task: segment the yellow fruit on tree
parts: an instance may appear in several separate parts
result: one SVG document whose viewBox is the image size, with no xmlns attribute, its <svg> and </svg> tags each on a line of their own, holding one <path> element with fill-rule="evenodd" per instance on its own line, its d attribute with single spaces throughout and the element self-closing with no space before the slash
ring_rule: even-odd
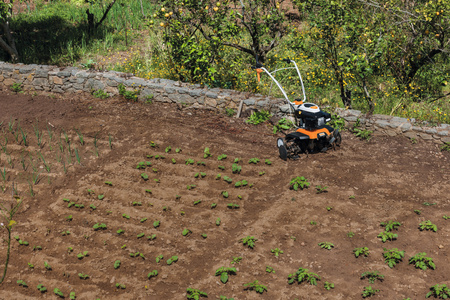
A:
<svg viewBox="0 0 450 300">
<path fill-rule="evenodd" d="M 214 11 L 218 11 L 219 8 L 218 7 L 214 7 L 213 9 Z"/>
<path fill-rule="evenodd" d="M 169 13 L 166 13 L 165 16 L 166 18 L 170 16 Z"/>
<path fill-rule="evenodd" d="M 162 21 L 160 24 L 161 27 L 164 27 L 164 23 Z"/>
<path fill-rule="evenodd" d="M 164 12 L 165 10 L 164 6 L 163 8 L 162 6 L 161 11 Z"/>
</svg>

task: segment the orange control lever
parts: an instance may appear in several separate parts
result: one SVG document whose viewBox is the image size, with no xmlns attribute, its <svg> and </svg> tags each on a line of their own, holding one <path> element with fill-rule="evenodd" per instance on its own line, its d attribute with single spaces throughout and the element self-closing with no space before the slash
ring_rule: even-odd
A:
<svg viewBox="0 0 450 300">
<path fill-rule="evenodd" d="M 258 82 L 260 82 L 260 74 L 265 71 L 262 71 L 264 70 L 257 68 L 259 69 L 256 69 L 257 74 Z"/>
</svg>

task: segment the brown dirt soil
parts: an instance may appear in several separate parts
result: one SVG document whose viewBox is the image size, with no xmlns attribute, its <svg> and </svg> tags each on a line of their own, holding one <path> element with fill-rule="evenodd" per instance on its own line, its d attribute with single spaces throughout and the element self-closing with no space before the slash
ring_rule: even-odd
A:
<svg viewBox="0 0 450 300">
<path fill-rule="evenodd" d="M 17 223 L 12 234 L 30 245 L 21 245 L 13 237 L 10 262 L 5 281 L 0 287 L 0 299 L 17 299 L 56 298 L 53 290 L 58 287 L 67 298 L 73 290 L 79 299 L 187 299 L 186 289 L 192 287 L 207 293 L 209 299 L 217 299 L 221 295 L 238 299 L 361 299 L 363 289 L 370 285 L 379 290 L 373 299 L 423 299 L 431 286 L 446 283 L 449 287 L 450 221 L 442 217 L 450 215 L 449 196 L 450 187 L 449 152 L 440 152 L 437 145 L 420 141 L 414 145 L 404 137 L 376 136 L 367 143 L 344 131 L 341 149 L 285 162 L 279 159 L 275 136 L 266 125 L 253 126 L 211 111 L 196 110 L 177 105 L 128 103 L 120 98 L 100 100 L 85 96 L 47 96 L 13 95 L 2 92 L 0 96 L 0 143 L 4 146 L 7 137 L 6 153 L 1 151 L 0 171 L 5 171 L 5 180 L 0 177 L 0 200 L 7 205 L 12 202 L 12 183 L 24 201 L 14 219 Z M 322 277 L 317 286 L 306 283 L 288 285 L 287 277 L 300 268 L 306 268 Z M 401 222 L 397 240 L 382 243 L 377 235 L 385 229 L 379 224 L 389 220 Z M 419 270 L 407 261 L 418 252 L 426 252 L 435 262 L 436 270 Z M 384 261 L 382 248 L 406 250 L 404 260 L 391 269 Z M 304 175 L 312 185 L 307 189 L 296 191 L 289 189 L 290 179 Z M 214 271 L 221 267 L 236 267 L 237 273 L 224 285 Z M 363 272 L 376 270 L 385 275 L 384 280 L 372 284 L 360 278 Z M 268 289 L 261 295 L 252 290 L 245 290 L 243 285 L 257 280 Z M 437 232 L 418 230 L 419 223 L 428 220 L 437 225 Z M 356 258 L 352 251 L 357 247 L 369 247 L 370 256 Z M 254 249 L 244 246 L 240 240 L 248 235 L 257 238 Z M 232 174 L 232 165 L 235 158 L 240 158 L 241 174 Z M 7 244 L 4 240 L 0 245 L 0 263 L 5 261 Z M 235 183 L 244 179 L 254 186 L 235 188 Z M 140 161 L 152 162 L 144 171 L 135 168 Z M 334 243 L 334 248 L 327 250 L 318 246 L 322 242 Z M 326 193 L 316 193 L 316 185 L 328 186 Z M 49 290 L 42 295 L 35 287 L 41 283 Z M 107 229 L 94 231 L 93 225 L 104 223 Z M 335 288 L 328 291 L 324 287 L 325 282 L 335 283 Z M 172 256 L 178 256 L 178 261 L 170 265 L 165 262 Z M 34 129 L 39 128 L 42 142 L 40 147 Z M 284 252 L 277 257 L 270 251 L 276 247 Z M 205 147 L 209 147 L 212 157 L 203 158 Z M 243 257 L 240 263 L 231 265 L 232 257 Z M 148 279 L 147 274 L 153 270 L 159 271 L 156 277 Z M 257 165 L 247 163 L 255 156 L 261 160 Z M 206 172 L 206 178 L 194 178 L 197 172 Z M 20 128 L 28 134 L 25 147 Z M 239 209 L 226 208 L 229 203 L 239 204 Z M 29 287 L 18 286 L 17 280 L 24 280 Z M 274 267 L 275 273 L 266 273 L 266 266 Z M 221 153 L 229 156 L 221 162 L 217 158 Z M 154 260 L 159 254 L 165 257 L 160 263 Z M 115 260 L 121 260 L 120 268 L 114 269 Z M 90 275 L 88 279 L 80 279 L 78 273 Z M 229 184 L 222 179 L 229 176 L 234 182 Z M 184 163 L 189 159 L 196 161 L 192 166 Z M 150 176 L 146 182 L 141 176 L 142 172 Z M 187 236 L 181 234 L 186 228 L 192 232 Z M 116 283 L 125 284 L 125 289 L 116 288 Z M 140 252 L 145 258 L 128 255 Z M 44 269 L 44 261 L 49 263 L 51 270 Z M 76 258 L 86 250 L 89 256 Z M 224 190 L 229 193 L 228 199 L 221 195 Z M 83 135 L 83 146 L 76 131 Z M 37 176 L 37 185 L 29 183 Z M 10 133 L 8 123 L 15 123 Z M 75 148 L 80 158 L 81 165 L 77 161 Z M 217 217 L 221 219 L 220 227 L 216 225 Z M 157 144 L 156 149 L 150 146 L 151 141 Z M 6 228 L 0 234 L 6 239 Z M 160 227 L 152 226 L 158 219 Z M 147 239 L 154 233 L 157 239 Z M 187 185 L 197 186 L 188 191 Z M 172 151 L 164 153 L 169 145 Z M 268 158 L 273 164 L 264 164 Z M 30 185 L 35 195 L 31 196 Z"/>
</svg>

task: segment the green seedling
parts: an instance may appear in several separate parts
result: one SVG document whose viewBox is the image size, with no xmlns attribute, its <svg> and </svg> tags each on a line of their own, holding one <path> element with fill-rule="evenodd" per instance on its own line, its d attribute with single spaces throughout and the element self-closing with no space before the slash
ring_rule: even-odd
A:
<svg viewBox="0 0 450 300">
<path fill-rule="evenodd" d="M 330 206 L 329 206 L 325 208 L 328 210 L 326 211 L 330 211 L 334 208 Z"/>
<path fill-rule="evenodd" d="M 126 285 L 121 283 L 116 283 L 116 285 L 115 285 L 117 289 L 126 289 Z"/>
<path fill-rule="evenodd" d="M 229 197 L 229 193 L 226 191 L 222 191 L 222 193 L 221 193 L 224 198 L 228 198 Z"/>
<path fill-rule="evenodd" d="M 324 284 L 324 288 L 327 290 L 335 289 L 333 288 L 335 287 L 334 283 L 325 282 Z"/>
<path fill-rule="evenodd" d="M 362 297 L 365 298 L 370 297 L 374 295 L 381 290 L 377 289 L 374 289 L 370 286 L 367 287 L 364 287 L 364 289 L 362 293 Z"/>
<path fill-rule="evenodd" d="M 273 267 L 267 266 L 266 267 L 266 272 L 269 273 L 276 273 Z"/>
<path fill-rule="evenodd" d="M 165 148 L 165 153 L 169 153 L 171 150 L 172 149 L 171 146 L 169 146 Z"/>
<path fill-rule="evenodd" d="M 144 223 L 147 219 L 148 218 L 142 218 L 140 221 L 140 223 Z"/>
<path fill-rule="evenodd" d="M 122 216 L 122 217 L 126 219 L 130 219 L 130 216 L 124 213 Z"/>
<path fill-rule="evenodd" d="M 148 161 L 144 162 L 146 161 L 141 161 L 140 163 L 139 161 L 136 167 L 136 169 L 144 169 L 148 166 L 151 166 L 151 162 Z"/>
<path fill-rule="evenodd" d="M 305 177 L 301 176 L 302 177 L 297 176 L 297 177 L 292 178 L 290 182 L 290 188 L 296 191 L 300 188 L 302 191 L 304 188 L 308 188 L 310 185 L 310 184 Z"/>
<path fill-rule="evenodd" d="M 222 154 L 218 156 L 218 161 L 219 161 L 223 160 L 227 158 L 227 155 L 226 154 Z"/>
<path fill-rule="evenodd" d="M 232 179 L 231 178 L 227 176 L 223 176 L 223 180 L 230 184 L 231 182 L 232 184 Z"/>
<path fill-rule="evenodd" d="M 443 299 L 447 299 L 450 298 L 450 289 L 445 285 L 447 284 L 436 284 L 430 288 L 430 293 L 429 291 L 426 295 L 426 298 L 428 298 L 432 296 L 435 298 Z"/>
<path fill-rule="evenodd" d="M 271 249 L 271 253 L 272 253 L 276 256 L 274 257 L 279 257 L 279 254 L 283 254 L 283 251 L 278 248 L 274 248 L 276 249 Z"/>
<path fill-rule="evenodd" d="M 261 284 L 260 285 L 258 280 L 253 281 L 255 282 L 249 282 L 251 283 L 244 284 L 245 289 L 249 290 L 253 290 L 261 294 L 265 291 L 267 292 L 267 287 Z"/>
<path fill-rule="evenodd" d="M 147 274 L 148 279 L 152 279 L 150 278 L 155 277 L 158 275 L 158 271 L 156 270 L 154 270 Z"/>
<path fill-rule="evenodd" d="M 414 213 L 418 214 L 416 215 L 421 215 L 421 211 L 419 210 L 414 210 Z"/>
<path fill-rule="evenodd" d="M 151 240 L 151 241 L 156 239 L 157 238 L 156 234 L 151 234 L 153 235 L 147 236 L 148 241 L 149 240 Z"/>
<path fill-rule="evenodd" d="M 144 237 L 145 235 L 145 233 L 141 233 L 137 235 L 137 237 L 138 239 Z"/>
<path fill-rule="evenodd" d="M 79 278 L 83 280 L 85 280 L 89 278 L 89 275 L 82 273 L 78 273 Z"/>
<path fill-rule="evenodd" d="M 434 203 L 424 202 L 423 205 L 426 206 L 432 206 L 437 204 L 438 203 Z"/>
<path fill-rule="evenodd" d="M 186 228 L 182 231 L 182 235 L 184 236 L 188 236 L 191 232 L 192 234 L 192 231 Z"/>
<path fill-rule="evenodd" d="M 40 285 L 37 285 L 37 289 L 42 293 L 43 293 L 47 292 L 47 288 L 42 284 L 38 284 Z"/>
<path fill-rule="evenodd" d="M 398 263 L 402 260 L 405 254 L 405 251 L 401 251 L 396 248 L 390 249 L 388 249 L 384 248 L 383 257 L 385 258 L 385 262 L 387 263 L 390 268 L 392 268 Z"/>
<path fill-rule="evenodd" d="M 222 170 L 225 170 L 225 167 L 220 165 L 217 167 Z"/>
<path fill-rule="evenodd" d="M 256 158 L 251 158 L 248 163 L 251 164 L 256 164 L 260 162 L 260 159 Z"/>
<path fill-rule="evenodd" d="M 207 234 L 203 233 L 203 234 L 200 235 L 205 239 L 207 238 Z"/>
<path fill-rule="evenodd" d="M 194 189 L 196 186 L 197 185 L 188 185 L 186 186 L 187 190 L 189 190 Z"/>
<path fill-rule="evenodd" d="M 319 246 L 324 249 L 331 250 L 334 246 L 335 245 L 329 242 L 321 242 L 317 244 L 319 245 Z"/>
<path fill-rule="evenodd" d="M 216 203 L 212 203 L 211 205 L 211 209 L 213 209 L 217 207 L 217 204 Z"/>
<path fill-rule="evenodd" d="M 173 263 L 178 261 L 178 256 L 173 256 L 166 261 L 167 265 L 171 265 Z"/>
<path fill-rule="evenodd" d="M 381 232 L 377 237 L 381 238 L 383 243 L 389 240 L 390 241 L 397 239 L 398 235 L 388 231 L 383 231 L 385 232 Z"/>
<path fill-rule="evenodd" d="M 61 234 L 63 236 L 67 236 L 71 234 L 70 231 L 66 230 L 68 231 L 62 231 Z"/>
<path fill-rule="evenodd" d="M 158 220 L 153 223 L 154 228 L 158 228 L 160 225 L 160 221 Z"/>
<path fill-rule="evenodd" d="M 120 260 L 116 260 L 114 263 L 114 269 L 118 269 L 120 267 L 121 263 L 121 261 Z"/>
<path fill-rule="evenodd" d="M 308 269 L 300 268 L 294 273 L 293 274 L 289 274 L 288 278 L 288 282 L 289 284 L 293 284 L 296 280 L 299 285 L 303 282 L 307 282 L 311 284 L 309 285 L 317 285 L 317 280 L 318 282 L 321 278 L 320 276 L 316 274 L 311 272 L 310 273 Z"/>
<path fill-rule="evenodd" d="M 190 159 L 192 158 L 188 159 L 185 161 L 186 166 L 187 165 L 193 165 L 195 163 L 194 159 Z"/>
<path fill-rule="evenodd" d="M 261 176 L 265 175 L 265 171 L 261 171 L 260 173 L 259 171 L 259 176 Z"/>
<path fill-rule="evenodd" d="M 113 185 L 111 181 L 105 181 L 104 183 L 109 186 L 112 186 Z"/>
<path fill-rule="evenodd" d="M 34 265 L 30 263 L 28 263 L 28 265 L 30 269 L 34 269 Z"/>
<path fill-rule="evenodd" d="M 74 216 L 70 215 L 66 217 L 67 222 L 68 221 L 72 221 L 73 219 L 73 217 Z"/>
<path fill-rule="evenodd" d="M 156 168 L 152 168 L 152 170 L 154 173 L 158 173 L 158 169 Z"/>
<path fill-rule="evenodd" d="M 327 189 L 328 187 L 327 186 L 323 186 L 317 185 L 316 188 L 316 193 L 319 194 L 328 192 Z"/>
<path fill-rule="evenodd" d="M 242 167 L 235 163 L 232 166 L 232 173 L 237 174 L 239 174 L 241 171 Z"/>
<path fill-rule="evenodd" d="M 370 271 L 362 273 L 361 278 L 362 279 L 367 278 L 371 284 L 375 283 L 376 280 L 383 281 L 384 279 L 384 275 L 379 274 L 379 272 L 377 271 Z"/>
<path fill-rule="evenodd" d="M 235 187 L 237 188 L 246 186 L 248 185 L 248 181 L 244 180 L 240 181 L 239 181 L 235 183 Z"/>
<path fill-rule="evenodd" d="M 183 150 L 180 148 L 176 148 L 175 152 L 178 153 L 179 153 Z"/>
<path fill-rule="evenodd" d="M 52 270 L 52 268 L 48 263 L 47 261 L 44 261 L 44 265 L 45 269 L 50 270 Z"/>
<path fill-rule="evenodd" d="M 201 291 L 197 289 L 189 288 L 187 288 L 187 299 L 192 299 L 197 300 L 201 298 L 202 297 L 208 297 L 207 293 Z"/>
<path fill-rule="evenodd" d="M 146 188 L 145 193 L 152 194 L 152 190 L 148 189 L 147 190 Z"/>
<path fill-rule="evenodd" d="M 64 298 L 64 294 L 63 293 L 60 289 L 56 288 L 54 290 L 54 294 L 62 298 Z"/>
<path fill-rule="evenodd" d="M 317 225 L 317 222 L 312 220 L 311 222 L 310 220 L 310 225 Z"/>
<path fill-rule="evenodd" d="M 26 282 L 22 280 L 18 280 L 17 283 L 19 286 L 28 287 L 27 283 Z"/>
<path fill-rule="evenodd" d="M 198 161 L 197 164 L 197 165 L 202 166 L 206 166 L 206 163 L 202 161 Z"/>
<path fill-rule="evenodd" d="M 210 151 L 208 147 L 207 146 L 204 150 L 204 156 L 202 157 L 207 158 L 212 156 L 210 153 Z"/>
<path fill-rule="evenodd" d="M 241 262 L 242 258 L 243 257 L 233 257 L 232 262 L 231 260 L 230 264 L 237 264 Z"/>
<path fill-rule="evenodd" d="M 156 260 L 156 263 L 158 263 L 164 258 L 163 255 L 158 255 L 155 260 Z"/>
<path fill-rule="evenodd" d="M 268 159 L 265 159 L 265 164 L 270 165 L 273 163 Z"/>
<path fill-rule="evenodd" d="M 105 196 L 104 194 L 100 194 L 100 196 L 99 194 L 97 198 L 100 200 L 103 200 Z"/>
<path fill-rule="evenodd" d="M 73 247 L 68 247 L 67 249 L 68 253 L 74 252 L 73 251 Z"/>
<path fill-rule="evenodd" d="M 445 215 L 444 214 L 443 219 L 446 220 L 450 219 L 450 216 Z"/>
<path fill-rule="evenodd" d="M 176 161 L 173 157 L 171 160 L 172 164 L 176 164 Z"/>
<path fill-rule="evenodd" d="M 421 231 L 426 230 L 431 230 L 435 232 L 437 232 L 437 226 L 434 224 L 429 220 L 425 221 L 424 221 L 419 224 L 419 228 Z"/>
<path fill-rule="evenodd" d="M 410 258 L 409 263 L 410 264 L 414 264 L 416 268 L 421 268 L 419 269 L 425 270 L 428 268 L 435 270 L 436 266 L 434 263 L 432 258 L 428 257 L 427 257 L 425 252 L 420 252 L 422 253 L 419 253 Z"/>
<path fill-rule="evenodd" d="M 96 206 L 92 204 L 91 203 L 89 207 L 93 210 L 96 210 Z"/>
<path fill-rule="evenodd" d="M 380 225 L 384 227 L 386 232 L 396 230 L 398 230 L 398 226 L 399 228 L 401 225 L 401 223 L 396 221 L 390 221 L 386 222 L 381 222 Z"/>
<path fill-rule="evenodd" d="M 365 257 L 369 256 L 370 252 L 368 247 L 363 247 L 359 248 L 355 248 L 353 251 L 354 254 L 357 259 L 360 255 L 366 256 Z"/>
<path fill-rule="evenodd" d="M 93 227 L 93 228 L 95 231 L 99 230 L 103 230 L 108 228 L 107 227 L 106 224 L 102 223 L 96 223 Z"/>
<path fill-rule="evenodd" d="M 140 202 L 134 201 L 133 203 L 132 201 L 132 206 L 142 206 L 142 202 Z"/>
<path fill-rule="evenodd" d="M 149 176 L 145 173 L 141 173 L 141 176 L 144 181 L 147 181 L 149 178 Z"/>
<path fill-rule="evenodd" d="M 76 295 L 75 292 L 70 292 L 69 297 L 69 299 L 74 300 L 76 299 Z"/>
<path fill-rule="evenodd" d="M 245 247 L 246 246 L 247 246 L 252 249 L 255 247 L 255 242 L 258 240 L 253 236 L 248 236 L 243 238 L 242 237 L 241 241 Z"/>
<path fill-rule="evenodd" d="M 225 284 L 228 282 L 229 276 L 230 275 L 235 275 L 237 271 L 235 267 L 229 268 L 225 267 L 221 267 L 217 269 L 215 273 L 215 276 L 220 276 L 220 278 L 221 282 Z"/>
<path fill-rule="evenodd" d="M 217 218 L 215 222 L 216 226 L 220 226 L 221 222 L 221 219 L 219 218 Z"/>
<path fill-rule="evenodd" d="M 227 203 L 227 208 L 232 209 L 238 209 L 240 206 L 238 204 L 230 203 L 228 205 Z"/>
</svg>

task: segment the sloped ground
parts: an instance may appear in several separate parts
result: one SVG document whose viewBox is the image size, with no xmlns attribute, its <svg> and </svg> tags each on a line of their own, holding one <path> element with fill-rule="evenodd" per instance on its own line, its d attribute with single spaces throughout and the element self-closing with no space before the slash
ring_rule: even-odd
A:
<svg viewBox="0 0 450 300">
<path fill-rule="evenodd" d="M 7 147 L 1 154 L 0 169 L 7 174 L 0 184 L 4 190 L 0 195 L 2 201 L 11 203 L 12 181 L 23 200 L 22 208 L 17 215 L 13 235 L 30 244 L 26 246 L 13 239 L 7 277 L 0 290 L 0 299 L 56 298 L 53 289 L 59 288 L 67 298 L 73 290 L 79 299 L 187 299 L 186 289 L 192 287 L 207 293 L 210 300 L 222 295 L 240 299 L 360 299 L 365 286 L 380 290 L 373 298 L 387 299 L 424 298 L 430 287 L 438 284 L 448 284 L 450 222 L 442 216 L 450 216 L 449 195 L 450 188 L 449 153 L 439 151 L 436 145 L 419 141 L 413 145 L 408 139 L 376 136 L 369 142 L 360 140 L 345 132 L 341 149 L 303 157 L 299 160 L 284 162 L 277 157 L 276 138 L 265 125 L 255 126 L 208 111 L 198 111 L 173 105 L 128 103 L 119 98 L 104 100 L 67 96 L 63 99 L 2 94 L 0 98 L 1 143 Z M 322 277 L 316 287 L 307 283 L 288 285 L 287 276 L 303 267 Z M 390 220 L 400 222 L 397 240 L 382 243 L 377 235 L 385 229 L 379 224 Z M 407 261 L 419 252 L 426 252 L 436 265 L 436 270 L 417 270 Z M 383 261 L 383 248 L 405 250 L 405 258 L 392 269 Z M 311 184 L 310 188 L 297 191 L 289 190 L 290 179 L 303 175 Z M 237 271 L 224 285 L 214 273 L 219 267 L 235 267 Z M 384 280 L 372 284 L 359 278 L 363 272 L 376 270 L 385 275 Z M 244 289 L 243 285 L 257 280 L 268 289 L 262 294 Z M 437 232 L 418 230 L 419 224 L 427 219 L 437 226 Z M 356 258 L 352 251 L 358 247 L 369 247 L 370 256 Z M 254 249 L 245 246 L 239 241 L 248 235 L 257 238 Z M 239 158 L 240 174 L 232 174 L 234 158 Z M 335 247 L 328 251 L 318 246 L 322 242 L 332 243 Z M 0 247 L 0 260 L 5 261 L 6 241 Z M 40 283 L 49 290 L 42 295 L 35 287 Z M 317 185 L 328 187 L 326 193 L 315 193 Z M 144 169 L 135 169 L 141 161 L 152 163 Z M 248 186 L 235 188 L 235 182 L 247 180 Z M 40 128 L 42 143 L 38 145 L 35 128 Z M 270 251 L 276 247 L 284 252 L 277 257 Z M 147 273 L 157 269 L 158 275 L 148 280 Z M 169 266 L 166 261 L 174 255 L 179 260 Z M 106 224 L 105 230 L 94 230 L 93 225 Z M 334 283 L 335 288 L 327 291 L 324 282 Z M 249 164 L 250 158 L 260 158 L 259 164 Z M 17 285 L 17 280 L 24 280 L 29 288 Z M 28 134 L 26 147 L 20 129 Z M 239 263 L 231 264 L 233 257 L 243 257 Z M 88 255 L 80 259 L 76 255 L 88 250 Z M 203 158 L 207 146 L 212 156 Z M 116 260 L 121 260 L 119 269 L 113 268 Z M 238 204 L 239 208 L 227 208 L 227 204 Z M 44 268 L 44 261 L 51 265 L 51 271 Z M 125 284 L 125 289 L 116 288 L 116 283 Z M 218 161 L 220 154 L 226 154 L 228 158 Z M 192 231 L 186 236 L 182 235 L 184 228 Z M 160 255 L 164 257 L 158 264 L 154 258 Z M 80 279 L 79 273 L 88 275 L 89 279 Z M 230 184 L 223 180 L 226 175 L 232 179 Z M 37 173 L 37 185 L 30 183 Z M 150 179 L 144 180 L 140 173 L 146 173 Z M 276 273 L 265 272 L 269 265 Z M 160 221 L 159 227 L 154 227 L 154 221 Z M 195 164 L 185 164 L 191 158 Z M 155 233 L 156 239 L 147 239 Z"/>
</svg>

